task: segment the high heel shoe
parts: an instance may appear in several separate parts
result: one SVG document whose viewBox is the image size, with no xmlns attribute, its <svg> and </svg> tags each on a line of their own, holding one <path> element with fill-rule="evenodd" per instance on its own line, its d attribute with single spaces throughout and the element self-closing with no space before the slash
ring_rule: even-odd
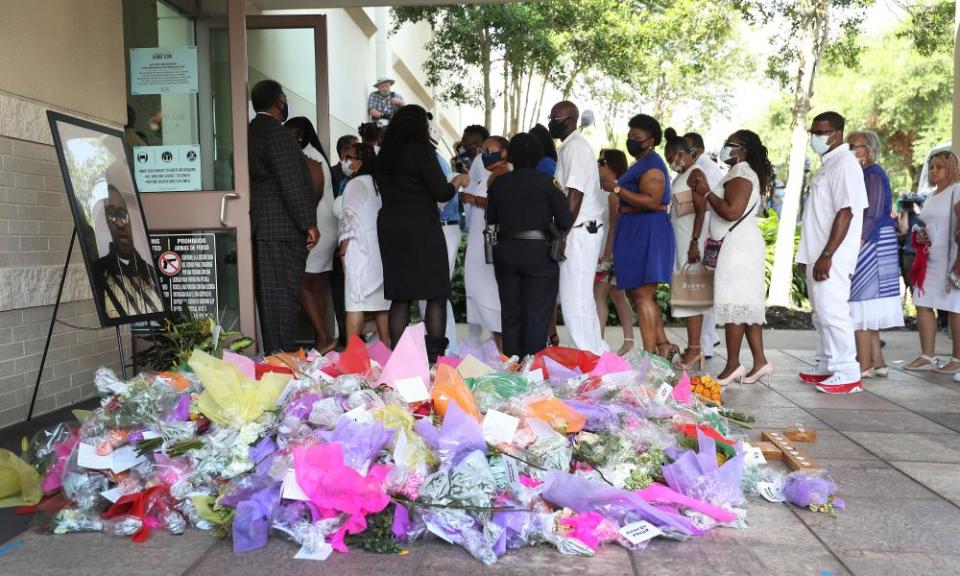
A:
<svg viewBox="0 0 960 576">
<path fill-rule="evenodd" d="M 673 363 L 673 359 L 679 352 L 679 347 L 676 345 L 669 342 L 656 343 L 656 354 L 660 356 L 665 359 L 672 364 Z M 662 353 L 661 350 L 666 346 L 666 353 Z"/>
<path fill-rule="evenodd" d="M 744 377 L 742 381 L 743 384 L 754 384 L 758 382 L 769 384 L 769 378 L 774 374 L 774 367 L 768 363 L 756 371 L 753 375 Z M 767 382 L 763 382 L 765 378 Z"/>
<path fill-rule="evenodd" d="M 677 367 L 687 371 L 691 371 L 695 365 L 699 364 L 699 370 L 703 371 L 704 368 L 705 358 L 704 354 L 700 351 L 692 360 L 687 363 L 685 363 L 681 360 L 677 362 Z M 692 350 L 702 350 L 700 346 L 689 346 L 683 355 L 686 356 L 688 351 Z"/>
<path fill-rule="evenodd" d="M 727 377 L 723 379 L 717 379 L 719 386 L 724 387 L 736 380 L 740 383 L 743 383 L 744 378 L 746 375 L 746 369 L 741 365 Z"/>
</svg>

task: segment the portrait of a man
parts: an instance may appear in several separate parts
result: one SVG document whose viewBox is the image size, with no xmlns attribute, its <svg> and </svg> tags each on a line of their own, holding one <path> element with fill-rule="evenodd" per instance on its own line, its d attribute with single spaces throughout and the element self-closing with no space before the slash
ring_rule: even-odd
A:
<svg viewBox="0 0 960 576">
<path fill-rule="evenodd" d="M 101 325 L 105 327 L 162 318 L 167 312 L 157 272 L 153 264 L 147 227 L 131 171 L 122 131 L 48 111 L 69 202 L 74 216 L 76 238 L 83 254 Z"/>
</svg>

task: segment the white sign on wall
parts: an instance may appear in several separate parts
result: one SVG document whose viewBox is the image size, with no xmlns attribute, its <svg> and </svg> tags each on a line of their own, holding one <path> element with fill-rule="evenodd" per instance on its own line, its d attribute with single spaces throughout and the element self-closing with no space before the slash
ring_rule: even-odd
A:
<svg viewBox="0 0 960 576">
<path fill-rule="evenodd" d="M 200 145 L 171 145 L 169 146 L 141 146 L 133 147 L 134 171 L 139 192 L 191 191 L 201 189 L 201 178 Z"/>
<path fill-rule="evenodd" d="M 196 46 L 183 46 L 179 47 L 130 48 L 130 95 L 173 94 L 189 94 L 198 92 L 198 59 Z"/>
</svg>

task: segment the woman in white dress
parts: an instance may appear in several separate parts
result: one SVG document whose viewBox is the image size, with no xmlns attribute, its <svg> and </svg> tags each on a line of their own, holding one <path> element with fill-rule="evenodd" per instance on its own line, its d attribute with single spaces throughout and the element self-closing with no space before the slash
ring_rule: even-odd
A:
<svg viewBox="0 0 960 576">
<path fill-rule="evenodd" d="M 309 253 L 300 288 L 300 299 L 303 310 L 307 313 L 315 332 L 315 348 L 323 354 L 336 347 L 336 340 L 328 330 L 327 305 L 330 298 L 330 279 L 337 242 L 338 221 L 333 212 L 334 195 L 333 182 L 328 160 L 311 121 L 305 117 L 290 118 L 284 126 L 293 132 L 306 157 L 312 183 L 316 192 L 318 200 L 316 212 L 317 224 L 320 234 L 318 242 Z"/>
<path fill-rule="evenodd" d="M 467 244 L 464 261 L 464 280 L 467 303 L 467 320 L 474 335 L 485 329 L 492 333 L 499 349 L 502 349 L 501 330 L 501 310 L 498 287 L 492 263 L 486 264 L 483 233 L 486 225 L 487 190 L 492 177 L 510 170 L 507 161 L 508 140 L 494 135 L 483 142 L 480 158 L 474 161 L 470 171 L 470 183 L 462 195 L 461 200 L 465 207 L 467 227 Z"/>
<path fill-rule="evenodd" d="M 345 302 L 347 337 L 361 336 L 366 312 L 373 312 L 380 340 L 389 343 L 388 314 L 390 302 L 384 298 L 383 271 L 377 231 L 377 218 L 383 203 L 372 175 L 375 169 L 376 155 L 372 146 L 363 144 L 355 144 L 351 152 L 359 159 L 350 163 L 353 174 L 337 203 L 339 214 L 339 253 L 343 259 L 345 280 Z"/>
<path fill-rule="evenodd" d="M 921 355 L 903 368 L 917 371 L 934 370 L 944 373 L 956 373 L 960 368 L 960 290 L 953 285 L 948 277 L 951 272 L 960 275 L 958 216 L 960 211 L 960 161 L 951 151 L 943 151 L 932 156 L 929 165 L 929 183 L 937 188 L 925 201 L 919 217 L 924 226 L 912 234 L 917 250 L 917 256 L 911 271 L 911 281 L 913 285 L 913 301 L 917 308 L 918 329 L 921 347 Z M 949 315 L 949 321 L 952 337 L 952 356 L 946 364 L 940 366 L 935 355 L 935 340 L 937 325 L 934 309 L 945 310 Z M 926 261 L 925 273 L 921 273 L 924 256 Z"/>
<path fill-rule="evenodd" d="M 703 231 L 708 229 L 709 215 L 704 202 L 693 202 L 693 194 L 688 184 L 692 175 L 696 174 L 705 179 L 705 175 L 691 154 L 692 149 L 684 138 L 678 135 L 674 129 L 668 128 L 665 132 L 666 143 L 664 153 L 672 169 L 677 175 L 671 185 L 671 194 L 670 215 L 676 240 L 674 272 L 700 263 L 706 236 Z M 701 335 L 703 331 L 704 316 L 709 313 L 712 307 L 683 307 L 671 303 L 671 313 L 674 318 L 685 318 L 688 345 L 679 362 L 680 367 L 686 370 L 690 370 L 697 366 L 703 371 L 704 359 L 701 343 Z"/>
<path fill-rule="evenodd" d="M 702 171 L 695 173 L 687 180 L 697 202 L 706 202 L 712 212 L 710 223 L 710 239 L 723 241 L 717 261 L 714 278 L 714 312 L 717 323 L 724 325 L 727 351 L 727 364 L 717 379 L 722 386 L 736 380 L 750 384 L 773 374 L 773 367 L 768 363 L 763 349 L 762 326 L 766 323 L 764 302 L 766 294 L 765 275 L 765 242 L 759 229 L 756 214 L 762 203 L 762 192 L 770 186 L 773 171 L 766 150 L 757 134 L 747 130 L 740 130 L 728 137 L 718 157 L 731 167 L 716 190 L 710 190 Z M 745 334 L 755 363 L 749 373 L 740 363 L 740 348 Z"/>
</svg>

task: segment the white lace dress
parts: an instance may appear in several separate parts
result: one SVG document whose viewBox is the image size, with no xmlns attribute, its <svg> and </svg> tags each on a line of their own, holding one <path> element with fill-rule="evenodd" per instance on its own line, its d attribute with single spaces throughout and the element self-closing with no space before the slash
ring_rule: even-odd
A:
<svg viewBox="0 0 960 576">
<path fill-rule="evenodd" d="M 737 221 L 727 221 L 715 212 L 710 216 L 710 238 L 723 240 L 714 276 L 714 311 L 717 324 L 766 324 L 764 301 L 766 297 L 765 272 L 765 242 L 759 229 L 756 215 L 760 207 L 760 191 L 757 175 L 747 162 L 739 162 L 730 169 L 713 193 L 722 198 L 725 192 L 724 184 L 733 179 L 742 178 L 750 182 L 753 188 L 746 209 L 752 212 L 731 233 L 726 233 Z"/>
<path fill-rule="evenodd" d="M 352 178 L 348 183 L 342 196 L 338 199 L 339 215 L 339 241 L 349 240 L 344 259 L 345 289 L 345 308 L 347 312 L 366 311 L 384 311 L 389 309 L 391 303 L 384 298 L 383 272 L 377 232 L 377 219 L 382 203 L 371 175 L 363 175 Z"/>
</svg>

